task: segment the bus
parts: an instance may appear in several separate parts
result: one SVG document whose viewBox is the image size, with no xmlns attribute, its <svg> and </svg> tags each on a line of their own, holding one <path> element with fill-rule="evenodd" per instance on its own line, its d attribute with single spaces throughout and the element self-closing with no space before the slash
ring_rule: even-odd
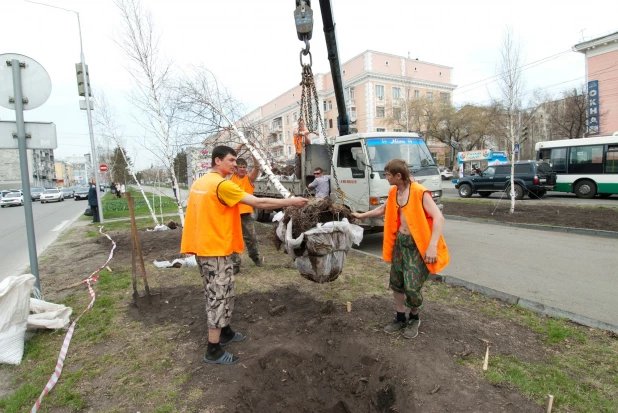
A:
<svg viewBox="0 0 618 413">
<path fill-rule="evenodd" d="M 613 136 L 595 137 L 538 142 L 535 147 L 538 160 L 549 163 L 553 170 L 557 175 L 557 181 L 555 191 L 573 193 L 580 198 L 590 199 L 596 196 L 609 197 L 613 194 L 618 194 L 618 135 L 614 134 Z"/>
</svg>

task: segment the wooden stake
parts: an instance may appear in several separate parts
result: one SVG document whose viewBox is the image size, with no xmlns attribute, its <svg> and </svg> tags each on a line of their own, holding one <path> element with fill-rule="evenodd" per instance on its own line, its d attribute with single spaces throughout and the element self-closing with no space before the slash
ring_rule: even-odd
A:
<svg viewBox="0 0 618 413">
<path fill-rule="evenodd" d="M 352 303 L 351 302 L 347 302 L 346 305 L 347 311 L 348 313 L 351 312 L 352 307 Z"/>
<path fill-rule="evenodd" d="M 483 371 L 487 371 L 488 370 L 488 366 L 489 350 L 489 346 L 488 344 L 486 351 L 486 353 L 483 366 Z"/>
<path fill-rule="evenodd" d="M 551 413 L 553 407 L 553 403 L 554 397 L 553 395 L 548 395 L 547 398 L 547 406 L 546 413 Z"/>
</svg>

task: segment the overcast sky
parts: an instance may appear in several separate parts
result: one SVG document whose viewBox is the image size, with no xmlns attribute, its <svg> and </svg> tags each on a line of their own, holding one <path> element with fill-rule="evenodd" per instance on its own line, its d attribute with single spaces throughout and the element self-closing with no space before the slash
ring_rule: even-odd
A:
<svg viewBox="0 0 618 413">
<path fill-rule="evenodd" d="M 570 52 L 571 47 L 582 40 L 592 38 L 618 30 L 615 0 L 599 0 L 591 4 L 579 1 L 528 0 L 510 1 L 460 1 L 420 2 L 409 0 L 332 0 L 342 63 L 368 49 L 390 53 L 454 67 L 455 104 L 487 102 L 495 84 L 475 83 L 495 76 L 502 34 L 508 24 L 512 27 L 521 44 L 524 63 L 541 62 L 524 71 L 527 91 L 539 88 L 554 94 L 583 84 L 585 65 L 583 54 Z M 172 59 L 180 72 L 195 64 L 205 65 L 251 110 L 298 84 L 301 70 L 298 55 L 301 45 L 297 38 L 293 18 L 294 0 L 142 0 L 144 6 L 150 10 L 160 34 L 162 55 Z M 47 69 L 53 84 L 52 95 L 44 106 L 26 113 L 26 121 L 50 121 L 56 123 L 59 147 L 55 152 L 57 158 L 90 152 L 86 112 L 79 109 L 74 67 L 80 57 L 78 29 L 75 14 L 15 0 L 0 0 L 2 35 L 0 39 L 0 53 L 20 53 L 35 59 Z M 143 132 L 135 123 L 136 112 L 128 100 L 131 81 L 124 67 L 125 58 L 114 41 L 120 24 L 118 11 L 111 0 L 48 0 L 48 4 L 79 11 L 81 20 L 84 49 L 93 88 L 104 91 L 119 116 L 129 153 L 139 168 L 150 166 L 153 157 L 136 142 L 142 140 Z M 315 24 L 311 47 L 314 73 L 329 71 L 318 1 L 314 0 Z M 0 120 L 14 120 L 14 112 L 0 108 Z"/>
</svg>

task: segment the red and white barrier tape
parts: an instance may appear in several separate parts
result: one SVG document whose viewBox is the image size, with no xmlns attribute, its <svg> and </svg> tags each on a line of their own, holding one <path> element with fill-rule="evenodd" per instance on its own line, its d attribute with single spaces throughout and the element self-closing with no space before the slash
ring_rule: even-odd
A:
<svg viewBox="0 0 618 413">
<path fill-rule="evenodd" d="M 99 227 L 99 232 L 107 237 L 111 241 L 112 247 L 107 261 L 100 267 L 92 273 L 83 282 L 87 284 L 89 293 L 92 299 L 87 307 L 71 324 L 65 337 L 62 345 L 55 370 L 51 376 L 44 389 L 31 410 L 31 413 L 37 412 L 41 405 L 43 397 L 49 393 L 54 387 L 58 381 L 62 372 L 64 365 L 64 363 L 73 334 L 75 326 L 80 318 L 93 307 L 95 300 L 95 293 L 91 286 L 91 282 L 96 282 L 99 277 L 95 275 L 105 268 L 112 259 L 116 244 L 108 234 L 102 232 L 103 226 Z"/>
</svg>

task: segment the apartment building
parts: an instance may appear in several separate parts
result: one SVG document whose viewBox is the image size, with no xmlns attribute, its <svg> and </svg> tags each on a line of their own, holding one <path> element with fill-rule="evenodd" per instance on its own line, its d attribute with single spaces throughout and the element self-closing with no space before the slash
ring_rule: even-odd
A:
<svg viewBox="0 0 618 413">
<path fill-rule="evenodd" d="M 343 63 L 342 69 L 345 91 L 346 110 L 350 118 L 352 132 L 392 132 L 412 131 L 405 117 L 406 101 L 419 99 L 451 101 L 453 91 L 456 87 L 452 82 L 453 67 L 436 64 L 375 51 L 368 50 Z M 284 93 L 245 116 L 244 121 L 259 122 L 265 146 L 276 160 L 282 161 L 293 158 L 293 133 L 300 115 L 301 86 L 295 86 Z M 324 74 L 315 74 L 314 79 L 320 103 L 313 113 L 319 111 L 328 137 L 337 136 L 337 108 L 331 72 Z M 436 159 L 444 159 L 444 154 L 450 151 L 449 147 L 439 142 L 427 142 Z"/>
<path fill-rule="evenodd" d="M 614 33 L 583 42 L 573 46 L 573 50 L 584 54 L 586 58 L 586 77 L 588 92 L 588 127 L 587 136 L 612 134 L 618 131 L 618 78 L 616 74 L 616 63 L 618 59 L 618 31 Z"/>
<path fill-rule="evenodd" d="M 27 149 L 27 155 L 28 167 L 30 175 L 30 185 L 33 187 L 44 187 L 49 188 L 56 187 L 55 163 L 53 150 L 49 149 L 40 150 L 36 149 Z M 5 189 L 22 188 L 20 168 L 20 162 L 18 150 L 12 149 L 0 150 L 0 189 Z"/>
</svg>

